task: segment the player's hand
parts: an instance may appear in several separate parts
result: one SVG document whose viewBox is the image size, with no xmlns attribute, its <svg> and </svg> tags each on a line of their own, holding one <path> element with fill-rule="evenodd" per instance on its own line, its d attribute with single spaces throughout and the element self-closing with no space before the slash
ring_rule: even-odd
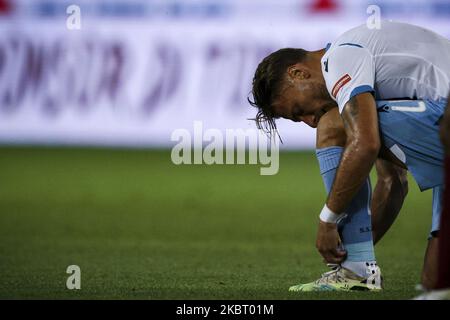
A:
<svg viewBox="0 0 450 320">
<path fill-rule="evenodd" d="M 339 264 L 345 260 L 346 254 L 345 250 L 340 249 L 341 241 L 337 228 L 337 223 L 327 223 L 320 220 L 318 230 L 316 243 L 316 247 L 326 262 L 335 264 Z"/>
</svg>

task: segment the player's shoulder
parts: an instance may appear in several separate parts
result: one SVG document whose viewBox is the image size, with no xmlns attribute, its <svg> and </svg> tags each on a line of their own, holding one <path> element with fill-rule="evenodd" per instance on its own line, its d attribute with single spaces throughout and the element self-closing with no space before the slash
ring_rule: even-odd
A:
<svg viewBox="0 0 450 320">
<path fill-rule="evenodd" d="M 334 77 L 339 75 L 346 70 L 348 72 L 356 70 L 362 60 L 366 62 L 371 60 L 372 56 L 371 52 L 365 48 L 363 44 L 361 44 L 356 41 L 340 41 L 330 45 L 321 60 L 322 64 L 322 71 L 325 79 L 329 78 L 334 79 Z"/>
<path fill-rule="evenodd" d="M 368 39 L 372 38 L 370 37 L 371 30 L 364 24 L 349 30 L 342 34 L 338 37 L 328 46 L 324 57 L 339 57 L 343 56 L 347 58 L 352 55 L 356 54 L 357 55 L 361 52 L 365 50 L 367 51 L 369 47 L 369 43 Z"/>
<path fill-rule="evenodd" d="M 371 43 L 367 40 L 371 37 L 367 33 L 368 27 L 364 24 L 347 31 L 338 37 L 331 43 L 327 44 L 326 51 L 322 58 L 323 73 L 325 77 L 334 74 L 333 70 L 339 73 L 344 69 L 352 69 L 356 66 L 354 62 L 372 56 L 372 52 Z"/>
<path fill-rule="evenodd" d="M 351 60 L 361 55 L 369 54 L 370 56 L 371 52 L 364 45 L 357 41 L 341 41 L 341 42 L 333 44 L 329 48 L 322 58 L 322 60 L 329 60 L 332 64 L 343 63 L 347 63 L 351 65 Z"/>
<path fill-rule="evenodd" d="M 406 23 L 387 20 L 381 20 L 378 26 L 374 26 L 366 24 L 359 25 L 343 33 L 332 42 L 327 53 L 329 54 L 338 54 L 346 51 L 345 49 L 353 46 L 354 47 L 365 48 L 370 51 L 373 51 L 390 43 L 397 43 L 401 40 L 403 40 L 420 35 L 423 36 L 432 33 L 431 31 L 418 26 Z M 340 49 L 344 46 L 343 50 L 335 50 Z"/>
</svg>

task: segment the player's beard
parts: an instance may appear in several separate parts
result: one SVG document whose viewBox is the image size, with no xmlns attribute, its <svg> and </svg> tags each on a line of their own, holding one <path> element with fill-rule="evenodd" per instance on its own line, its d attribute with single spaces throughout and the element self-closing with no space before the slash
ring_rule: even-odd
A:
<svg viewBox="0 0 450 320">
<path fill-rule="evenodd" d="M 325 84 L 323 83 L 315 83 L 314 85 L 316 94 L 316 98 L 319 100 L 331 102 L 334 102 L 329 93 Z"/>
<path fill-rule="evenodd" d="M 314 87 L 316 95 L 315 99 L 319 102 L 320 106 L 320 112 L 318 113 L 321 116 L 327 112 L 331 109 L 337 106 L 336 102 L 332 99 L 328 92 L 326 85 L 323 83 L 316 83 L 315 82 Z"/>
</svg>

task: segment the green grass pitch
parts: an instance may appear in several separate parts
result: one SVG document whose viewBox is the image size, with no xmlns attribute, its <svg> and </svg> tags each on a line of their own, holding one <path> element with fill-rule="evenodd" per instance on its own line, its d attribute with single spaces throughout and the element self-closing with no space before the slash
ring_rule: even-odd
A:
<svg viewBox="0 0 450 320">
<path fill-rule="evenodd" d="M 413 288 L 419 281 L 422 261 L 431 219 L 431 192 L 420 193 L 412 180 L 406 203 L 396 223 L 376 248 L 376 254 L 385 278 L 385 290 L 380 293 L 363 292 L 347 293 L 291 293 L 286 290 L 291 285 L 314 280 L 327 270 L 314 246 L 317 218 L 326 198 L 314 152 L 290 152 L 280 154 L 280 172 L 274 176 L 260 176 L 258 165 L 173 165 L 170 160 L 170 151 L 1 147 L 0 152 L 0 298 L 80 299 L 84 298 L 103 299 L 408 299 L 417 294 Z M 66 267 L 73 264 L 81 267 L 81 290 L 67 290 L 66 285 Z"/>
</svg>

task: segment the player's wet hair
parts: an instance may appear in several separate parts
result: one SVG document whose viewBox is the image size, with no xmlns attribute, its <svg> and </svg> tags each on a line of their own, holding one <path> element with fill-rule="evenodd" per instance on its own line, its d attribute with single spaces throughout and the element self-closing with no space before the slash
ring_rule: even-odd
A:
<svg viewBox="0 0 450 320">
<path fill-rule="evenodd" d="M 255 120 L 258 129 L 263 130 L 271 139 L 275 132 L 279 137 L 275 120 L 278 116 L 275 115 L 272 107 L 272 103 L 279 94 L 288 67 L 304 60 L 308 52 L 302 49 L 288 48 L 284 48 L 272 53 L 262 60 L 256 69 L 252 84 L 252 89 L 253 101 L 247 97 L 249 103 L 258 109 L 256 116 L 253 120 Z"/>
</svg>

